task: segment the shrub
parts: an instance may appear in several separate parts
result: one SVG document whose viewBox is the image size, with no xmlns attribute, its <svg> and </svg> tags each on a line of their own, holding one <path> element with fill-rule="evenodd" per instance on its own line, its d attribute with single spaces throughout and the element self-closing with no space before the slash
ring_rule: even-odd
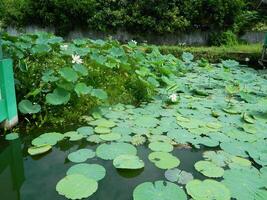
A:
<svg viewBox="0 0 267 200">
<path fill-rule="evenodd" d="M 220 46 L 224 45 L 229 46 L 233 46 L 238 44 L 238 39 L 236 34 L 231 31 L 227 31 L 223 32 L 215 32 L 210 34 L 209 39 L 209 44 L 215 46 Z"/>
</svg>

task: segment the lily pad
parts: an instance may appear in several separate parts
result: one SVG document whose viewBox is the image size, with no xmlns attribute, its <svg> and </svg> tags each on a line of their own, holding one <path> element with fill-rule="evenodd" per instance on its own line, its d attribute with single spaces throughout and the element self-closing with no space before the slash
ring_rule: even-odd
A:
<svg viewBox="0 0 267 200">
<path fill-rule="evenodd" d="M 38 104 L 33 104 L 31 101 L 27 100 L 23 100 L 18 104 L 18 108 L 21 113 L 26 114 L 32 114 L 39 113 L 41 110 L 41 106 Z"/>
<path fill-rule="evenodd" d="M 85 162 L 87 159 L 95 157 L 95 152 L 93 150 L 89 149 L 80 149 L 76 151 L 71 153 L 68 155 L 68 159 L 73 162 L 78 163 Z"/>
<path fill-rule="evenodd" d="M 59 105 L 66 104 L 70 99 L 70 93 L 64 89 L 60 88 L 56 88 L 53 92 L 54 93 L 50 93 L 46 95 L 46 103 L 48 104 L 55 105 Z"/>
<path fill-rule="evenodd" d="M 85 176 L 78 174 L 73 174 L 65 177 L 58 182 L 56 186 L 56 190 L 59 194 L 64 196 L 69 199 L 74 199 L 72 200 L 78 199 L 87 198 L 96 192 L 98 187 L 98 183 L 95 180 L 87 178 Z"/>
<path fill-rule="evenodd" d="M 42 146 L 36 147 L 31 147 L 28 149 L 28 153 L 33 156 L 36 155 L 42 154 L 47 152 L 52 149 L 52 146 L 50 145 L 46 145 Z"/>
<path fill-rule="evenodd" d="M 120 155 L 113 160 L 113 164 L 115 168 L 120 169 L 140 169 L 144 167 L 144 163 L 138 156 L 132 155 Z"/>
<path fill-rule="evenodd" d="M 10 133 L 6 135 L 5 134 L 5 139 L 9 141 L 14 140 L 19 138 L 19 134 L 17 133 Z"/>
<path fill-rule="evenodd" d="M 93 128 L 89 126 L 84 126 L 77 129 L 77 131 L 78 133 L 84 136 L 88 136 L 93 134 L 94 132 L 93 133 Z"/>
<path fill-rule="evenodd" d="M 106 127 L 102 127 L 96 126 L 98 127 L 95 127 L 94 131 L 96 132 L 94 133 L 103 134 L 107 134 L 111 132 L 111 129 Z"/>
<path fill-rule="evenodd" d="M 173 150 L 173 146 L 171 144 L 164 142 L 153 142 L 149 144 L 149 148 L 153 151 L 164 152 L 171 152 Z"/>
<path fill-rule="evenodd" d="M 76 141 L 81 140 L 84 136 L 80 134 L 76 131 L 70 131 L 65 133 L 64 132 L 64 137 L 68 137 L 69 139 L 69 141 Z"/>
<path fill-rule="evenodd" d="M 149 160 L 155 164 L 158 168 L 163 169 L 171 169 L 176 167 L 180 164 L 180 160 L 171 154 L 166 152 L 153 152 L 149 154 Z"/>
<path fill-rule="evenodd" d="M 168 181 L 175 182 L 179 182 L 177 183 L 182 184 L 184 185 L 188 183 L 190 181 L 194 179 L 193 175 L 192 174 L 185 171 L 180 170 L 177 168 L 172 168 L 174 169 L 170 169 L 166 171 L 165 172 L 165 177 Z"/>
<path fill-rule="evenodd" d="M 210 177 L 214 178 L 223 176 L 224 172 L 224 169 L 215 165 L 215 164 L 209 161 L 197 161 L 199 162 L 195 163 L 195 169 L 204 175 L 208 177 Z"/>
<path fill-rule="evenodd" d="M 69 67 L 65 67 L 61 69 L 60 68 L 59 73 L 66 81 L 71 82 L 75 82 L 77 81 L 79 76 L 78 76 L 77 72 L 73 69 Z"/>
<path fill-rule="evenodd" d="M 117 133 L 110 133 L 108 134 L 103 134 L 99 136 L 100 138 L 101 139 L 105 141 L 112 141 L 119 140 L 121 137 L 121 135 Z"/>
<path fill-rule="evenodd" d="M 49 133 L 45 133 L 36 138 L 31 142 L 32 144 L 33 145 L 38 147 L 46 145 L 50 145 L 52 146 L 57 144 L 57 142 L 61 141 L 64 137 L 64 135 L 60 133 L 55 132 L 51 132 Z"/>
<path fill-rule="evenodd" d="M 186 195 L 183 189 L 182 189 L 175 184 L 167 181 L 157 181 L 153 183 L 151 182 L 146 182 L 139 185 L 134 189 L 133 195 L 133 199 L 136 200 L 175 200 L 173 199 L 185 200 L 187 199 Z"/>
<path fill-rule="evenodd" d="M 217 181 L 209 179 L 202 181 L 196 179 L 187 183 L 186 188 L 188 194 L 195 200 L 214 200 L 212 199 L 221 200 L 230 200 L 231 198 L 231 194 L 228 188 L 223 184 Z"/>
<path fill-rule="evenodd" d="M 98 164 L 93 164 L 81 163 L 73 166 L 67 171 L 67 175 L 78 174 L 82 175 L 90 179 L 92 179 L 96 181 L 98 181 L 104 178 L 106 174 L 106 171 L 104 167 Z"/>
<path fill-rule="evenodd" d="M 121 155 L 136 155 L 137 151 L 135 147 L 133 145 L 126 143 L 119 142 L 119 143 L 101 144 L 101 145 L 97 147 L 96 151 L 96 155 L 100 158 L 104 159 L 105 160 L 112 160 Z"/>
</svg>

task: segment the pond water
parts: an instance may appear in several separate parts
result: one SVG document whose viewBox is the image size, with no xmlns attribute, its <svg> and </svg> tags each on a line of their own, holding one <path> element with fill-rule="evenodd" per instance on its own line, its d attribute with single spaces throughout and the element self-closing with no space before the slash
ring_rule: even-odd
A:
<svg viewBox="0 0 267 200">
<path fill-rule="evenodd" d="M 41 156 L 31 157 L 27 152 L 28 141 L 29 137 L 21 140 L 19 139 L 1 144 L 0 159 L 0 188 L 1 200 L 62 200 L 66 198 L 59 195 L 55 190 L 57 182 L 65 176 L 68 169 L 76 163 L 69 162 L 66 155 L 80 148 L 89 148 L 95 150 L 97 145 L 90 144 L 86 141 L 70 142 L 66 141 L 62 141 L 49 152 Z M 135 187 L 141 183 L 148 181 L 165 180 L 164 175 L 165 170 L 158 169 L 155 165 L 148 160 L 148 155 L 151 151 L 146 145 L 137 147 L 138 155 L 145 163 L 145 168 L 138 170 L 118 170 L 112 165 L 112 161 L 105 161 L 96 157 L 87 161 L 86 163 L 95 163 L 104 166 L 107 172 L 106 177 L 99 182 L 99 187 L 96 193 L 87 199 L 94 200 L 103 200 L 108 198 L 110 200 L 132 200 L 132 194 Z M 200 179 L 204 179 L 204 176 L 194 170 L 194 163 L 202 159 L 202 154 L 204 149 L 175 148 L 172 154 L 178 157 L 181 162 L 179 168 L 189 172 L 193 172 L 194 177 Z"/>
</svg>

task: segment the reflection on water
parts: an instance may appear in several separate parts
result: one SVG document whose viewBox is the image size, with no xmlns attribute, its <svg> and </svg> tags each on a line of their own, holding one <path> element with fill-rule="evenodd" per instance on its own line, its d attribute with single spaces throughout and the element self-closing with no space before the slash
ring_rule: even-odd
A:
<svg viewBox="0 0 267 200">
<path fill-rule="evenodd" d="M 27 154 L 27 149 L 30 144 L 30 140 L 24 140 L 22 152 L 20 141 L 16 140 L 11 142 L 9 146 L 0 154 L 0 200 L 7 200 L 65 200 L 63 196 L 58 195 L 55 189 L 58 181 L 66 175 L 66 172 L 74 163 L 69 162 L 66 158 L 68 154 L 80 148 L 89 148 L 95 150 L 98 145 L 91 145 L 84 141 L 74 142 L 62 141 L 50 152 L 44 155 L 37 157 L 32 157 Z M 139 184 L 148 181 L 165 180 L 164 175 L 165 171 L 157 168 L 148 160 L 148 156 L 151 151 L 145 146 L 141 146 L 137 148 L 138 150 L 138 155 L 145 163 L 145 168 L 138 170 L 118 170 L 114 168 L 111 161 L 105 161 L 98 158 L 89 159 L 86 163 L 96 163 L 104 166 L 107 172 L 106 176 L 103 180 L 99 181 L 99 188 L 95 194 L 88 198 L 88 200 L 132 200 L 132 194 L 135 187 Z M 194 163 L 202 158 L 201 157 L 203 150 L 185 149 L 176 149 L 171 153 L 180 159 L 181 163 L 179 167 L 181 169 L 190 172 L 196 172 L 194 168 Z M 201 179 L 205 178 L 199 173 L 194 173 L 195 178 Z M 24 175 L 23 164 L 25 169 L 25 173 Z"/>
<path fill-rule="evenodd" d="M 10 141 L 8 146 L 3 149 L 0 150 L 0 199 L 3 200 L 19 200 L 20 198 L 20 189 L 24 181 L 24 172 L 23 159 L 21 149 L 21 144 L 20 139 L 15 139 L 17 140 Z"/>
</svg>

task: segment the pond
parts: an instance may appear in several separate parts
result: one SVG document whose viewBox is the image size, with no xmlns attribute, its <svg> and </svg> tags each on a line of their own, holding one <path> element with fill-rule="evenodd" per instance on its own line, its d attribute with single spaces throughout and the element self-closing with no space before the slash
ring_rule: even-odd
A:
<svg viewBox="0 0 267 200">
<path fill-rule="evenodd" d="M 196 200 L 228 200 L 232 199 L 243 200 L 267 200 L 267 194 L 267 113 L 267 82 L 265 72 L 237 66 L 236 61 L 225 61 L 230 67 L 216 66 L 208 69 L 194 66 L 186 75 L 174 79 L 176 85 L 175 92 L 170 94 L 165 88 L 158 89 L 156 96 L 150 102 L 144 103 L 138 106 L 119 104 L 111 106 L 102 106 L 87 115 L 81 116 L 81 124 L 68 128 L 60 127 L 56 130 L 35 130 L 31 133 L 26 133 L 21 138 L 1 143 L 0 162 L 0 193 L 4 200 L 14 199 L 31 200 L 47 200 L 79 199 L 83 198 L 93 200 L 183 200 L 192 198 Z M 7 135 L 7 140 L 15 135 Z"/>
<path fill-rule="evenodd" d="M 23 140 L 17 139 L 18 140 L 11 141 L 5 144 L 6 147 L 1 149 L 0 156 L 0 187 L 1 199 L 6 200 L 46 200 L 51 199 L 60 200 L 66 199 L 59 195 L 55 190 L 57 182 L 66 175 L 66 171 L 74 164 L 66 159 L 68 154 L 80 148 L 89 148 L 95 150 L 97 145 L 89 144 L 85 141 L 71 142 L 63 141 L 53 148 L 52 152 L 42 156 L 32 158 L 27 152 L 27 142 Z M 96 163 L 104 166 L 107 172 L 106 177 L 99 182 L 99 187 L 96 193 L 87 199 L 94 200 L 102 200 L 108 198 L 110 200 L 131 200 L 133 191 L 137 185 L 147 181 L 153 181 L 165 179 L 164 176 L 164 170 L 161 170 L 154 166 L 148 159 L 148 154 L 152 151 L 145 146 L 137 147 L 138 151 L 138 155 L 145 163 L 146 168 L 134 170 L 118 170 L 112 165 L 112 161 L 107 161 L 97 158 L 90 159 L 87 163 Z M 176 148 L 172 153 L 180 159 L 181 163 L 179 169 L 187 171 L 194 172 L 194 177 L 200 179 L 204 179 L 205 177 L 194 170 L 194 163 L 202 159 L 203 148 L 199 150 L 193 149 L 184 149 Z"/>
</svg>

